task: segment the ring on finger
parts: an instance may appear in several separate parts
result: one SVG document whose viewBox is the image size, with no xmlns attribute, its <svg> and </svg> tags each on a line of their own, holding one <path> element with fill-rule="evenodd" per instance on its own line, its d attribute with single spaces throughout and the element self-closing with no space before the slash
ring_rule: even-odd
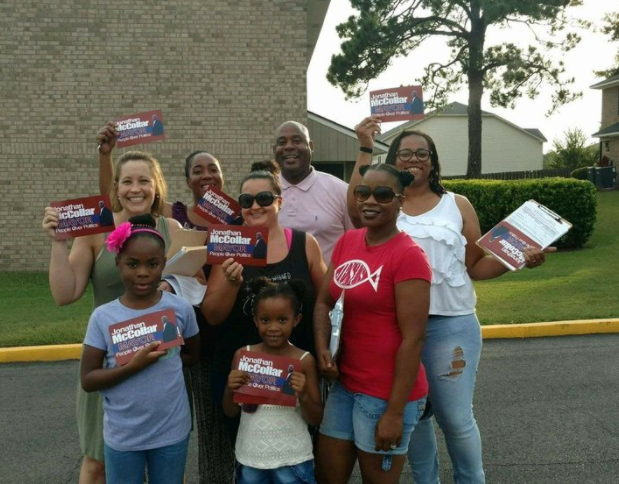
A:
<svg viewBox="0 0 619 484">
<path fill-rule="evenodd" d="M 392 450 L 395 450 L 397 447 L 397 445 L 395 444 L 391 444 L 389 448 Z"/>
<path fill-rule="evenodd" d="M 232 277 L 234 276 L 230 277 L 229 276 L 229 280 L 233 282 L 235 282 L 237 280 L 236 277 Z"/>
</svg>

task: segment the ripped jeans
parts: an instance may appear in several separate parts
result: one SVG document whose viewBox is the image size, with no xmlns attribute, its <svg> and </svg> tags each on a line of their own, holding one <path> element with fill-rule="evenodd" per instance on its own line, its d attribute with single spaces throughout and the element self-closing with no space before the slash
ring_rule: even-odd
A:
<svg viewBox="0 0 619 484">
<path fill-rule="evenodd" d="M 428 321 L 422 359 L 428 377 L 431 412 L 444 434 L 447 447 L 453 466 L 454 480 L 456 484 L 485 484 L 485 475 L 483 469 L 480 433 L 473 415 L 472 403 L 477 369 L 481 353 L 482 341 L 479 323 L 475 314 L 460 316 L 431 316 Z M 408 452 L 408 456 L 415 484 L 439 484 L 439 468 L 436 438 L 431 417 L 418 422 L 412 434 Z"/>
</svg>

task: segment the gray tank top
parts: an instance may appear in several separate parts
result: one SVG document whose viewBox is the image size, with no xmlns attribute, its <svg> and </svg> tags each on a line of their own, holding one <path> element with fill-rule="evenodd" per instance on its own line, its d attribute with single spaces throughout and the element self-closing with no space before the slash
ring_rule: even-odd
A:
<svg viewBox="0 0 619 484">
<path fill-rule="evenodd" d="M 91 272 L 90 280 L 93 288 L 94 302 L 93 306 L 94 308 L 111 301 L 121 296 L 124 292 L 124 287 L 118 270 L 115 263 L 115 254 L 108 251 L 105 244 L 97 256 Z M 166 252 L 170 244 L 170 237 L 168 224 L 165 217 L 158 217 L 156 228 L 163 236 L 165 242 Z"/>
</svg>

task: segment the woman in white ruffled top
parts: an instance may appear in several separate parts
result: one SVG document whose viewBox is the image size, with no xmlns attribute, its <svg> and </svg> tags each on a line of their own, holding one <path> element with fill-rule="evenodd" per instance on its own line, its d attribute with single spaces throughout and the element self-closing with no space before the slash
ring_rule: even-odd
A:
<svg viewBox="0 0 619 484">
<path fill-rule="evenodd" d="M 483 280 L 497 277 L 507 272 L 506 267 L 492 257 L 487 255 L 475 243 L 481 236 L 479 221 L 473 206 L 465 197 L 446 191 L 441 184 L 439 158 L 435 144 L 427 134 L 417 131 L 404 131 L 391 143 L 386 162 L 402 170 L 407 170 L 415 175 L 415 181 L 404 192 L 405 197 L 398 223 L 399 228 L 409 234 L 426 253 L 433 271 L 429 317 L 422 359 L 428 377 L 430 410 L 443 432 L 453 467 L 455 484 L 484 483 L 480 434 L 473 414 L 472 405 L 476 374 L 482 346 L 481 331 L 475 312 L 476 298 L 472 280 Z M 408 455 L 416 484 L 439 484 L 439 468 L 436 441 L 432 420 L 427 417 L 416 426 L 411 439 Z M 361 150 L 348 187 L 357 186 L 359 167 L 371 163 L 375 135 L 380 133 L 381 118 L 371 115 L 355 127 Z M 544 262 L 544 253 L 538 250 L 526 249 L 525 258 L 527 267 L 536 267 Z M 348 189 L 348 208 L 351 219 L 357 227 L 361 225 L 351 187 Z"/>
</svg>

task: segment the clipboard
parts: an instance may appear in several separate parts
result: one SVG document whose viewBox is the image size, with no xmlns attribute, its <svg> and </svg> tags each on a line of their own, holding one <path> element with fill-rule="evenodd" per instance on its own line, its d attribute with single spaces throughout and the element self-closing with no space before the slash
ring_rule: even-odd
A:
<svg viewBox="0 0 619 484">
<path fill-rule="evenodd" d="M 524 259 L 523 250 L 529 247 L 535 247 L 543 250 L 569 231 L 573 227 L 571 223 L 547 207 L 534 200 L 529 200 L 496 225 L 476 242 L 484 251 L 497 259 L 511 271 L 520 270 L 524 265 Z"/>
</svg>

